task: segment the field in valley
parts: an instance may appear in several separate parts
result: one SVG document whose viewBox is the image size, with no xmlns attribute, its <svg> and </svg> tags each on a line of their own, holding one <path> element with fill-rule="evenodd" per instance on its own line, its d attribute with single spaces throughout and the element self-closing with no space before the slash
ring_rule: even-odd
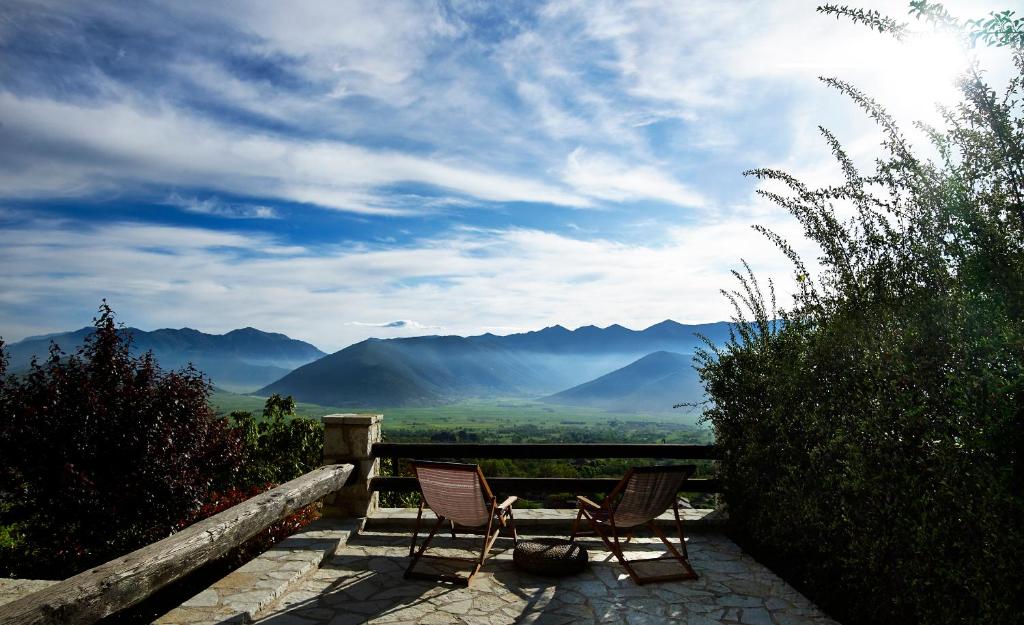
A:
<svg viewBox="0 0 1024 625">
<path fill-rule="evenodd" d="M 706 443 L 711 441 L 711 430 L 697 424 L 699 414 L 691 407 L 663 413 L 625 413 L 556 405 L 521 399 L 501 400 L 468 400 L 448 405 L 411 408 L 392 408 L 375 411 L 384 414 L 384 434 L 391 441 L 480 442 L 645 442 Z M 265 398 L 216 391 L 210 401 L 221 414 L 244 410 L 260 415 Z M 327 414 L 355 412 L 352 408 L 338 408 L 300 402 L 297 407 L 298 416 L 316 418 Z"/>
</svg>

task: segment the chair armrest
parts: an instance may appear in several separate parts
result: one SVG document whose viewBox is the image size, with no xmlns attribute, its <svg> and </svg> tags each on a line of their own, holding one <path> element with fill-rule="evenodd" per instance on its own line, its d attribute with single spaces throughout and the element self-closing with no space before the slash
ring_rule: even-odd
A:
<svg viewBox="0 0 1024 625">
<path fill-rule="evenodd" d="M 601 509 L 600 505 L 583 496 L 577 496 L 577 501 L 579 506 L 582 507 L 586 506 L 595 509 Z"/>
<path fill-rule="evenodd" d="M 498 505 L 498 509 L 502 509 L 509 508 L 519 498 L 516 496 L 510 496 L 504 501 Z"/>
</svg>

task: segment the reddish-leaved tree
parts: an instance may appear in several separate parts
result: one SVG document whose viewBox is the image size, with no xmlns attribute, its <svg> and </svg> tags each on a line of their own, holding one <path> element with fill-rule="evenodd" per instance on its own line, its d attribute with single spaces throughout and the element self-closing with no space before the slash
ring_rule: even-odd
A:
<svg viewBox="0 0 1024 625">
<path fill-rule="evenodd" d="M 65 355 L 55 344 L 44 363 L 33 362 L 27 375 L 7 375 L 0 342 L 0 493 L 0 525 L 18 541 L 17 562 L 0 562 L 0 573 L 52 577 L 67 576 L 164 537 L 179 529 L 180 520 L 195 518 L 213 492 L 230 487 L 242 455 L 240 437 L 209 406 L 210 383 L 195 368 L 162 372 L 151 354 L 132 356 L 129 335 L 117 328 L 111 308 L 104 302 L 94 323 L 95 331 L 75 354 Z"/>
</svg>

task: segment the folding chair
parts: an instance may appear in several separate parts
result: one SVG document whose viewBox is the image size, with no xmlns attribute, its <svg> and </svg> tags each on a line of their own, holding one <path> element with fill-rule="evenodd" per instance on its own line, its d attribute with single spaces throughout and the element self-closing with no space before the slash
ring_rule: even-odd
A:
<svg viewBox="0 0 1024 625">
<path fill-rule="evenodd" d="M 412 465 L 419 483 L 422 495 L 409 554 L 412 559 L 405 573 L 405 577 L 451 582 L 468 586 L 472 578 L 480 569 L 491 547 L 503 528 L 510 528 L 514 542 L 518 540 L 511 506 L 518 497 L 509 497 L 499 505 L 478 465 L 440 462 L 413 461 Z M 456 538 L 456 527 L 473 528 L 485 528 L 482 547 L 479 558 L 452 558 L 424 554 L 436 532 L 446 521 L 450 522 L 452 538 Z M 417 572 L 413 569 L 422 558 L 476 562 L 468 577 Z M 417 541 L 425 504 L 437 515 L 438 520 L 417 550 Z"/>
<path fill-rule="evenodd" d="M 634 582 L 641 585 L 652 582 L 697 579 L 697 575 L 689 564 L 686 544 L 679 512 L 678 494 L 683 484 L 695 472 L 695 465 L 635 467 L 628 470 L 622 479 L 600 505 L 582 496 L 577 496 L 578 514 L 572 528 L 571 540 L 575 540 L 577 535 L 590 532 L 580 531 L 578 527 L 582 518 L 587 520 L 593 533 L 597 534 L 625 568 Z M 646 524 L 666 546 L 669 553 L 654 559 L 628 561 L 625 556 L 619 539 L 621 531 L 626 533 L 625 544 L 632 538 L 634 529 Z M 640 576 L 635 569 L 633 564 L 675 560 L 682 566 L 683 572 L 664 575 Z M 655 519 L 670 507 L 674 511 L 681 552 L 674 546 L 656 524 Z"/>
</svg>

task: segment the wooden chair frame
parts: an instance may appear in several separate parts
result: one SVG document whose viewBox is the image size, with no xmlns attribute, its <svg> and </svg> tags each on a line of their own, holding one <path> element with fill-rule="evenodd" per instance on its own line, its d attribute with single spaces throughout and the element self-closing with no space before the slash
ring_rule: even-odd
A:
<svg viewBox="0 0 1024 625">
<path fill-rule="evenodd" d="M 484 497 L 484 504 L 489 507 L 489 515 L 483 535 L 483 542 L 479 558 L 461 558 L 429 555 L 425 553 L 432 540 L 445 521 L 449 521 L 452 539 L 456 539 L 456 525 L 454 521 L 440 515 L 421 545 L 417 549 L 417 540 L 421 527 L 423 512 L 426 505 L 426 498 L 422 493 L 409 554 L 411 561 L 403 577 L 448 582 L 468 586 L 473 577 L 481 568 L 491 548 L 503 529 L 510 527 L 514 543 L 518 541 L 512 509 L 512 505 L 518 498 L 511 496 L 499 504 L 478 465 L 442 462 L 412 461 L 413 467 L 430 467 L 461 471 L 476 472 Z M 428 559 L 469 562 L 476 562 L 468 576 L 433 574 L 413 571 L 421 559 Z"/>
<path fill-rule="evenodd" d="M 636 584 L 641 585 L 649 583 L 680 580 L 696 580 L 698 576 L 690 564 L 679 509 L 678 494 L 673 497 L 672 508 L 681 549 L 676 549 L 656 523 L 657 515 L 642 523 L 625 528 L 616 527 L 615 512 L 625 489 L 635 473 L 674 472 L 685 473 L 681 485 L 696 471 L 696 465 L 668 466 L 634 467 L 628 470 L 622 479 L 602 502 L 598 504 L 583 496 L 577 496 L 578 513 L 572 527 L 571 540 L 582 534 L 596 534 L 616 557 Z M 659 557 L 632 562 L 626 559 L 622 547 L 633 538 L 633 529 L 645 524 L 666 546 L 668 553 Z M 665 561 L 674 560 L 684 568 L 683 573 L 651 576 L 640 576 L 632 564 L 640 562 Z M 592 530 L 578 530 L 581 519 L 587 520 Z M 622 531 L 626 532 L 625 540 L 620 543 L 619 536 Z"/>
</svg>

